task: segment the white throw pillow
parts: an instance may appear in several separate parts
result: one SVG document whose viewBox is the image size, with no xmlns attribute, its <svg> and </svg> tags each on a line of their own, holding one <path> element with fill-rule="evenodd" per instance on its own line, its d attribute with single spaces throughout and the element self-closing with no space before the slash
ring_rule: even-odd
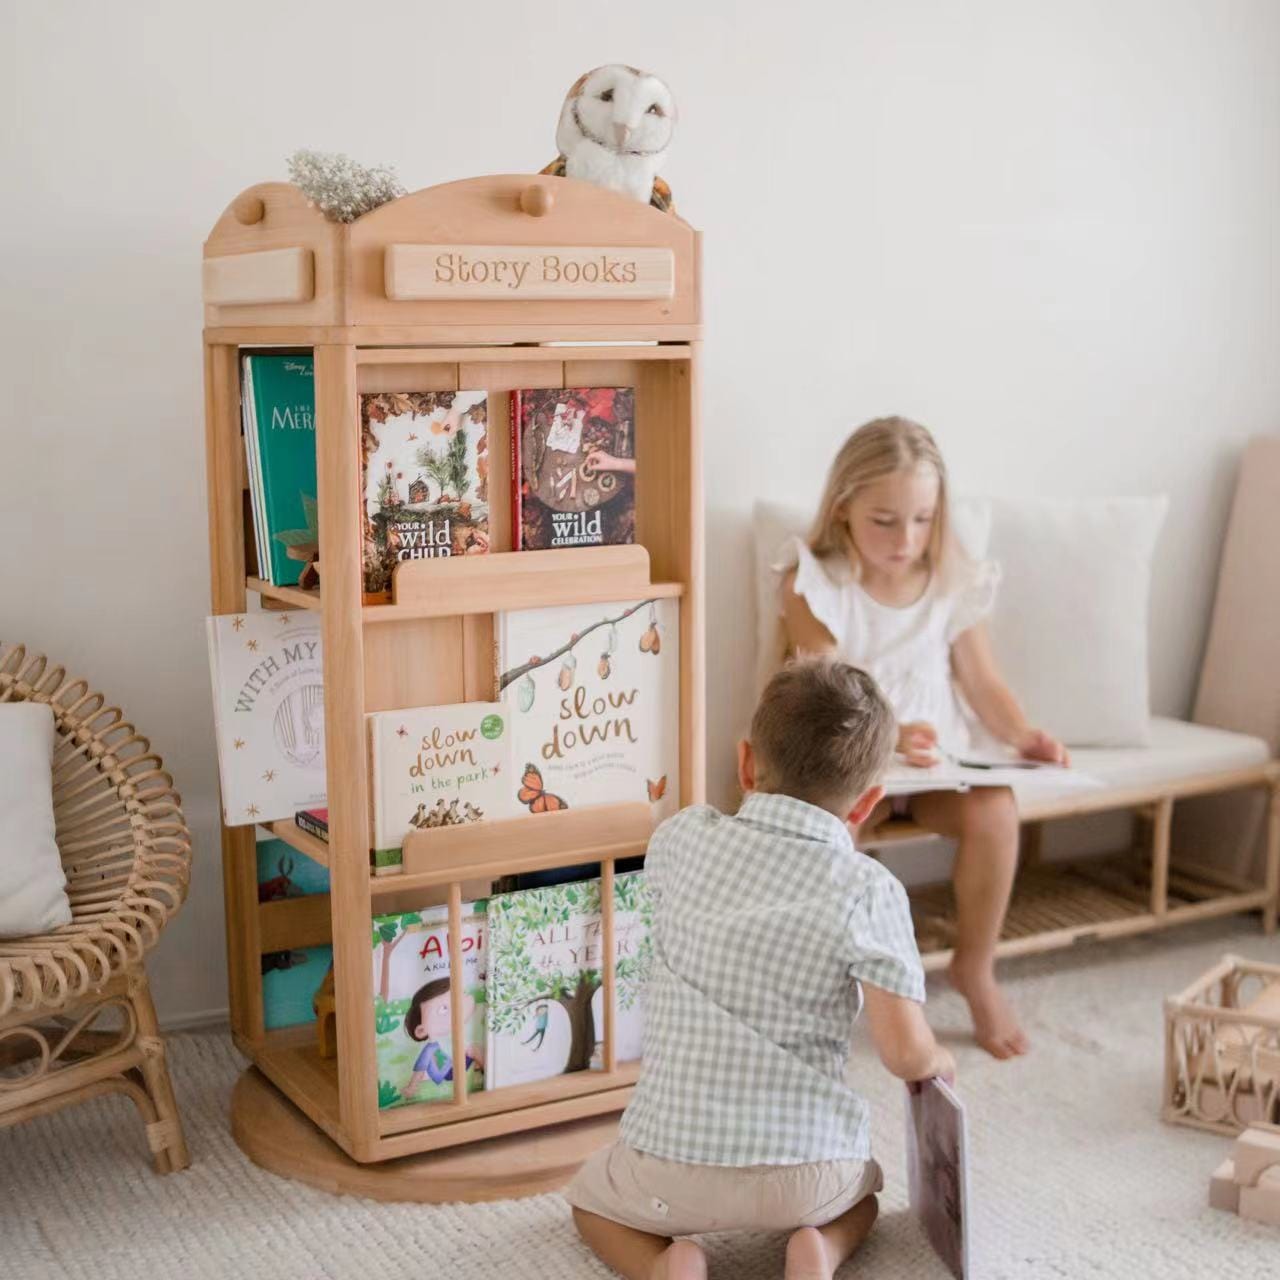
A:
<svg viewBox="0 0 1280 1280">
<path fill-rule="evenodd" d="M 1150 743 L 1148 660 L 1148 612 L 1152 556 L 1167 507 L 1166 497 L 1138 498 L 991 500 L 991 539 L 987 553 L 1002 566 L 1002 579 L 989 629 L 1001 673 L 1034 724 L 1074 746 L 1142 746 Z"/>
<path fill-rule="evenodd" d="M 71 910 L 65 890 L 66 882 L 55 837 L 51 768 L 55 734 L 53 712 L 47 704 L 24 702 L 0 703 L 0 937 L 15 938 L 45 933 L 71 921 Z"/>
<path fill-rule="evenodd" d="M 782 651 L 781 623 L 778 615 L 777 576 L 772 567 L 790 536 L 806 536 L 813 521 L 813 512 L 795 506 L 761 501 L 754 506 L 756 628 L 755 693 L 757 697 L 778 665 Z M 989 503 L 984 499 L 960 498 L 952 501 L 952 524 L 958 541 L 973 558 L 982 559 L 987 555 L 991 520 Z"/>
</svg>

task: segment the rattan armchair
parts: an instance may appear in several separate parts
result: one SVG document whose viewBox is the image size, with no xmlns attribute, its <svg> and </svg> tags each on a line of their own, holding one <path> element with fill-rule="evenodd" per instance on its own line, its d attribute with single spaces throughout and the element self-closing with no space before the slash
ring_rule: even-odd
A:
<svg viewBox="0 0 1280 1280">
<path fill-rule="evenodd" d="M 143 960 L 186 897 L 192 846 L 173 781 L 148 743 L 104 696 L 20 645 L 0 645 L 0 701 L 31 700 L 50 704 L 56 723 L 53 781 L 57 836 L 72 912 L 71 923 L 44 935 L 0 941 L 0 1129 L 109 1092 L 130 1096 L 142 1116 L 157 1173 L 186 1168 L 189 1160 Z"/>
</svg>

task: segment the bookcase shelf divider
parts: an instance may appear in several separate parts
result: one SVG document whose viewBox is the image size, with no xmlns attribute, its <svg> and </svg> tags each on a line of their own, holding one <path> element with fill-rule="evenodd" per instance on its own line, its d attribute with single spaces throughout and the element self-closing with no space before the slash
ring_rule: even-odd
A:
<svg viewBox="0 0 1280 1280">
<path fill-rule="evenodd" d="M 322 638 L 329 841 L 325 844 L 284 818 L 269 824 L 274 835 L 330 870 L 330 893 L 259 904 L 253 827 L 222 827 L 222 846 L 233 1042 L 254 1062 L 234 1090 L 231 1128 L 243 1150 L 261 1165 L 331 1191 L 418 1201 L 494 1198 L 545 1191 L 612 1134 L 640 1071 L 638 1062 L 618 1062 L 615 966 L 600 965 L 606 1006 L 595 1068 L 474 1093 L 459 1078 L 451 1100 L 379 1109 L 371 940 L 372 915 L 447 906 L 454 992 L 453 1038 L 462 1036 L 460 928 L 464 901 L 506 875 L 600 864 L 602 955 L 613 956 L 615 921 L 611 889 L 618 860 L 643 854 L 653 825 L 647 802 L 581 807 L 409 833 L 398 875 L 371 872 L 367 713 L 495 698 L 497 616 L 508 611 L 679 597 L 679 760 L 671 762 L 683 805 L 704 800 L 703 525 L 697 394 L 701 338 L 700 237 L 685 221 L 587 182 L 502 174 L 445 184 L 394 200 L 350 224 L 331 224 L 288 183 L 258 184 L 232 200 L 205 242 L 205 396 L 212 612 L 243 613 L 250 592 L 264 608 L 318 612 Z M 361 518 L 361 393 L 483 388 L 488 398 L 488 553 L 403 561 L 394 569 L 391 604 L 365 604 Z M 516 388 L 634 386 L 637 413 L 635 544 L 515 552 L 508 405 Z M 253 575 L 239 384 L 242 351 L 313 352 L 320 589 L 274 586 Z M 485 245 L 528 256 L 577 249 L 669 265 L 670 292 L 640 297 L 598 283 L 574 296 L 434 296 L 422 247 L 443 241 L 460 251 Z M 266 1029 L 262 985 L 263 955 L 321 943 L 332 940 L 336 1057 L 300 1028 Z M 392 245 L 405 247 L 421 268 L 413 288 L 388 287 L 384 263 Z M 551 188 L 544 217 L 524 213 L 530 186 Z"/>
</svg>

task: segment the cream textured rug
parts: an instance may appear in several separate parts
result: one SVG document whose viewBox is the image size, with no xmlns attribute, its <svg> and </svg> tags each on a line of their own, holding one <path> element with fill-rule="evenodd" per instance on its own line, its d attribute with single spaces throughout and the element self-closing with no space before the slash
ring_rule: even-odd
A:
<svg viewBox="0 0 1280 1280">
<path fill-rule="evenodd" d="M 961 1090 L 970 1109 L 976 1276 L 1029 1280 L 1039 1277 L 1159 1277 L 1163 1279 L 1277 1275 L 1280 1232 L 1207 1208 L 1208 1176 L 1228 1151 L 1228 1139 L 1162 1124 L 1157 1118 L 1162 1046 L 1162 998 L 1179 990 L 1227 951 L 1280 961 L 1280 943 L 1262 937 L 1256 921 L 1241 919 L 1008 964 L 1004 972 L 1035 1041 L 1033 1055 L 1015 1064 L 997 1064 L 963 1041 L 964 1012 L 952 994 L 931 984 L 930 1019 L 957 1047 Z M 232 1141 L 225 1121 L 230 1090 L 241 1063 L 223 1034 L 201 1033 L 171 1038 L 173 1071 L 194 1160 L 191 1170 L 158 1180 L 145 1164 L 141 1128 L 125 1099 L 102 1100 L 0 1133 L 0 1275 L 9 1280 L 198 1280 L 235 1276 L 236 1280 L 386 1280 L 605 1277 L 610 1274 L 583 1251 L 558 1196 L 480 1206 L 417 1207 L 335 1198 L 274 1177 L 245 1161 Z M 942 1277 L 904 1207 L 902 1107 L 898 1089 L 862 1047 L 854 1071 L 876 1107 L 875 1138 L 888 1183 L 873 1238 L 840 1276 Z M 781 1274 L 782 1236 L 709 1241 L 713 1280 L 771 1280 Z"/>
</svg>

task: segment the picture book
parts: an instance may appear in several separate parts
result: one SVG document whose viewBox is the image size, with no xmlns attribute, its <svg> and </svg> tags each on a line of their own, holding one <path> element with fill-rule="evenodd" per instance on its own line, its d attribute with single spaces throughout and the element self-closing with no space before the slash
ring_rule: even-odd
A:
<svg viewBox="0 0 1280 1280">
<path fill-rule="evenodd" d="M 465 983 L 464 1025 L 466 1044 L 458 1047 L 453 1043 L 450 990 L 450 967 L 447 907 L 435 907 L 416 912 L 374 916 L 372 922 L 372 955 L 379 1108 L 452 1099 L 455 1062 L 461 1053 L 465 1064 L 468 1093 L 485 1089 L 485 1012 L 488 945 L 485 901 L 463 904 L 461 952 Z"/>
<path fill-rule="evenodd" d="M 629 387 L 515 390 L 511 397 L 513 456 L 513 533 L 516 550 L 527 550 L 632 543 L 635 539 L 635 391 Z"/>
<path fill-rule="evenodd" d="M 941 790 L 963 791 L 983 787 L 1010 787 L 1018 798 L 1047 798 L 1095 789 L 1102 785 L 1100 780 L 1089 774 L 1073 768 L 1030 762 L 1004 760 L 996 756 L 939 759 L 938 763 L 927 767 L 908 765 L 896 754 L 882 780 L 889 796 Z"/>
<path fill-rule="evenodd" d="M 946 1082 L 936 1078 L 907 1085 L 907 1168 L 910 1205 L 932 1247 L 957 1280 L 971 1275 L 969 1218 L 971 1211 L 969 1195 L 967 1140 L 964 1106 Z"/>
<path fill-rule="evenodd" d="M 325 804 L 324 700 L 319 613 L 264 612 L 211 616 L 206 621 L 224 821 L 229 826 L 293 818 L 298 810 Z"/>
<path fill-rule="evenodd" d="M 264 1023 L 267 1030 L 313 1022 L 315 1018 L 313 999 L 332 964 L 332 946 L 325 945 L 266 953 L 261 956 Z M 273 838 L 258 842 L 256 847 L 258 902 L 265 903 L 329 892 L 329 875 L 326 868 L 294 849 L 282 840 Z"/>
<path fill-rule="evenodd" d="M 326 807 L 319 807 L 299 811 L 295 815 L 295 824 L 304 831 L 327 843 L 329 839 L 328 812 Z"/>
<path fill-rule="evenodd" d="M 603 1066 L 603 933 L 599 879 L 520 891 L 488 899 L 489 944 L 487 1046 L 488 1088 L 495 1088 Z M 615 1055 L 618 1063 L 640 1058 L 643 1029 L 643 993 L 652 959 L 652 906 L 642 870 L 614 877 Z"/>
<path fill-rule="evenodd" d="M 367 716 L 373 821 L 372 842 L 375 872 L 382 874 L 399 869 L 404 838 L 411 831 L 515 815 L 514 801 L 508 798 L 510 774 L 507 708 L 500 703 L 473 703 L 372 713 Z"/>
<path fill-rule="evenodd" d="M 403 560 L 484 553 L 489 550 L 487 399 L 485 391 L 451 391 L 363 394 L 360 398 L 362 455 L 364 587 L 366 602 L 390 601 L 393 569 Z"/>
<path fill-rule="evenodd" d="M 648 799 L 657 823 L 679 808 L 679 600 L 665 598 L 506 612 L 498 615 L 499 691 L 508 711 L 516 799 L 522 812 L 539 813 L 564 808 Z"/>
<path fill-rule="evenodd" d="M 313 359 L 310 355 L 252 355 L 242 358 L 242 412 L 260 577 L 277 585 L 315 586 L 319 581 L 313 564 L 318 557 L 318 542 Z"/>
</svg>

